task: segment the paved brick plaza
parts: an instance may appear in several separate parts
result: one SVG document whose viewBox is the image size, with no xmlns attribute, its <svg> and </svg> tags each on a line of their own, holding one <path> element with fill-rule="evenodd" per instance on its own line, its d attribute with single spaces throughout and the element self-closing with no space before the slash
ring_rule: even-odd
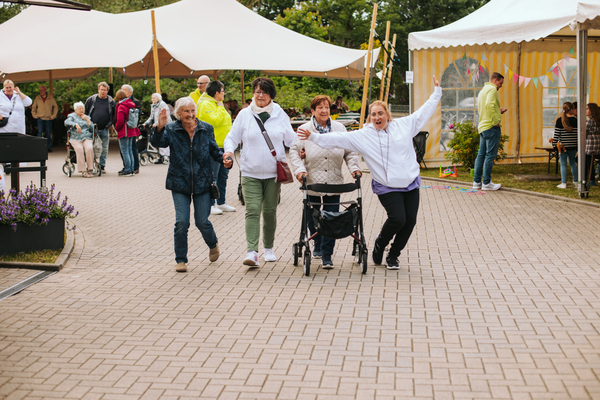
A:
<svg viewBox="0 0 600 400">
<path fill-rule="evenodd" d="M 196 229 L 190 230 L 189 273 L 175 273 L 172 234 L 174 215 L 170 193 L 163 188 L 167 166 L 148 165 L 135 178 L 117 178 L 116 173 L 122 166 L 115 147 L 109 155 L 108 174 L 96 179 L 68 178 L 61 171 L 64 155 L 58 147 L 50 156 L 48 176 L 78 209 L 75 251 L 63 271 L 0 303 L 0 399 L 406 399 L 531 399 L 600 398 L 599 272 L 600 268 L 600 209 L 503 191 L 479 195 L 430 188 L 421 190 L 421 206 L 417 228 L 400 260 L 401 270 L 392 272 L 371 263 L 365 276 L 352 261 L 349 238 L 337 242 L 333 271 L 317 269 L 307 278 L 292 263 L 291 245 L 299 233 L 301 194 L 296 184 L 284 186 L 278 217 L 279 224 L 275 251 L 280 260 L 251 271 L 240 263 L 245 256 L 244 213 L 236 194 L 238 179 L 237 166 L 231 171 L 227 199 L 239 212 L 210 217 L 219 238 L 222 255 L 218 262 L 208 263 L 208 250 Z M 367 173 L 364 185 L 366 237 L 371 247 L 385 213 L 370 189 L 370 178 Z M 21 181 L 39 180 L 30 172 Z"/>
</svg>

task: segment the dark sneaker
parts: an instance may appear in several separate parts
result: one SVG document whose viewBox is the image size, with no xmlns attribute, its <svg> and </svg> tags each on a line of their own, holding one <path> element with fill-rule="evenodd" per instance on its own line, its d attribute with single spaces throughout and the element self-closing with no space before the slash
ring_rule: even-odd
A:
<svg viewBox="0 0 600 400">
<path fill-rule="evenodd" d="M 334 267 L 331 257 L 331 255 L 323 255 L 322 258 L 322 265 L 323 269 L 333 269 Z"/>
<path fill-rule="evenodd" d="M 388 255 L 386 258 L 386 266 L 388 270 L 396 270 L 400 269 L 399 263 L 398 262 L 398 258 L 393 256 Z"/>
<path fill-rule="evenodd" d="M 373 261 L 376 265 L 381 265 L 383 257 L 384 250 L 385 250 L 379 243 L 379 236 L 377 236 L 372 253 L 372 257 Z"/>
<path fill-rule="evenodd" d="M 119 171 L 118 170 L 118 175 L 121 176 L 125 174 L 125 170 L 123 169 Z"/>
<path fill-rule="evenodd" d="M 105 166 L 101 165 L 100 166 L 101 171 L 105 171 Z"/>
<path fill-rule="evenodd" d="M 317 250 L 315 249 L 312 254 L 313 258 L 318 259 L 320 259 L 322 257 L 322 253 L 321 250 Z"/>
</svg>

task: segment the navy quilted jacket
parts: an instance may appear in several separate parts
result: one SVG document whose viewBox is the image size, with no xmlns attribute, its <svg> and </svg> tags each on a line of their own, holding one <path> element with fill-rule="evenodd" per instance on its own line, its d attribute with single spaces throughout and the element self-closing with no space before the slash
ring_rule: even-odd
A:
<svg viewBox="0 0 600 400">
<path fill-rule="evenodd" d="M 166 125 L 162 131 L 154 131 L 151 138 L 152 146 L 164 148 L 170 147 L 170 159 L 166 181 L 166 189 L 186 194 L 200 194 L 208 192 L 213 179 L 212 168 L 212 160 L 222 163 L 222 157 L 223 153 L 216 144 L 213 127 L 206 123 L 196 120 L 197 124 L 193 142 L 179 120 Z"/>
</svg>

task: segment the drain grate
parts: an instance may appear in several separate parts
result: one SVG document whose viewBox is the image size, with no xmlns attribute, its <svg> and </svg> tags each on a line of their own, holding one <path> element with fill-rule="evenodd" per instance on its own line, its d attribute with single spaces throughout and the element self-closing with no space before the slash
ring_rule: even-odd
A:
<svg viewBox="0 0 600 400">
<path fill-rule="evenodd" d="M 0 292 L 0 301 L 8 297 L 18 293 L 34 284 L 39 282 L 48 277 L 56 273 L 58 271 L 44 271 L 32 276 L 21 282 L 11 287 Z"/>
</svg>

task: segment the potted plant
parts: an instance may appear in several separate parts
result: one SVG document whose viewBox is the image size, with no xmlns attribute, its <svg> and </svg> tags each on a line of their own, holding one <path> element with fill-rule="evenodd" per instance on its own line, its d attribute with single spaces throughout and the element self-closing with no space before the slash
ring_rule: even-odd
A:
<svg viewBox="0 0 600 400">
<path fill-rule="evenodd" d="M 54 194 L 55 186 L 38 188 L 33 183 L 23 191 L 17 192 L 13 188 L 7 193 L 0 191 L 0 239 L 0 255 L 17 254 L 21 252 L 27 252 L 48 249 L 59 249 L 64 247 L 65 222 L 79 214 L 67 202 L 69 197 L 65 197 L 61 202 L 61 193 Z"/>
</svg>

